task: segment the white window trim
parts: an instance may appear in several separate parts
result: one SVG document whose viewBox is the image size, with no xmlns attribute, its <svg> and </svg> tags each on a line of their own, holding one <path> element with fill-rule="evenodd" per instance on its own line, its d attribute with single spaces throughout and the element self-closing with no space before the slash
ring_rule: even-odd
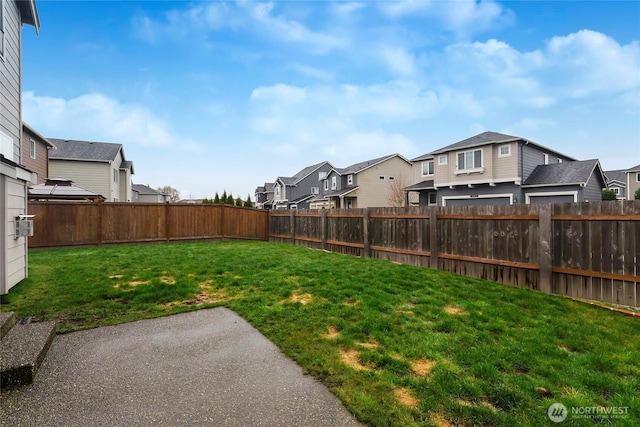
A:
<svg viewBox="0 0 640 427">
<path fill-rule="evenodd" d="M 319 195 L 319 187 L 311 187 L 311 194 L 317 195 L 318 193 Z"/>
<path fill-rule="evenodd" d="M 447 165 L 448 161 L 448 156 L 445 154 L 441 155 L 439 155 L 438 160 L 438 165 Z"/>
<path fill-rule="evenodd" d="M 5 29 L 4 14 L 5 16 L 4 7 L 5 1 L 3 0 L 1 1 L 0 2 L 0 62 L 4 62 L 5 60 L 5 32 L 4 27 Z"/>
<path fill-rule="evenodd" d="M 504 145 L 500 145 L 498 148 L 498 157 L 501 158 L 506 157 L 510 157 L 511 155 L 511 144 L 506 144 Z M 503 154 L 502 151 L 503 148 L 507 148 L 507 153 Z"/>
<path fill-rule="evenodd" d="M 353 183 L 353 174 L 349 174 L 347 177 L 347 183 L 348 185 L 352 185 Z"/>
<path fill-rule="evenodd" d="M 572 195 L 574 199 L 574 203 L 576 203 L 578 199 L 578 191 L 559 191 L 555 192 L 545 192 L 529 193 L 525 194 L 525 203 L 530 205 L 531 201 L 531 197 L 552 196 L 557 196 Z"/>
<path fill-rule="evenodd" d="M 36 159 L 36 155 L 37 149 L 36 141 L 32 139 L 29 139 L 29 155 L 31 159 Z"/>
<path fill-rule="evenodd" d="M 457 175 L 462 174 L 479 173 L 483 173 L 485 169 L 484 169 L 483 165 L 484 161 L 484 154 L 482 149 L 475 149 L 473 150 L 469 150 L 456 152 L 456 168 L 454 173 Z M 480 160 L 481 166 L 479 167 L 460 169 L 460 167 L 458 159 L 460 154 L 464 154 L 466 159 L 466 153 L 474 153 L 473 158 L 474 156 L 474 164 L 475 162 L 475 152 L 480 150 L 481 156 Z"/>
<path fill-rule="evenodd" d="M 424 168 L 425 164 L 433 163 L 433 170 L 435 173 L 435 161 L 433 160 L 426 160 L 422 162 L 421 167 L 421 176 L 423 177 L 427 177 L 434 176 L 434 173 L 424 173 Z M 429 168 L 427 166 L 427 172 Z"/>
<path fill-rule="evenodd" d="M 331 188 L 332 190 L 336 190 L 337 188 L 337 178 L 335 175 L 331 177 Z"/>
<path fill-rule="evenodd" d="M 329 187 L 329 181 L 330 180 L 326 179 L 324 181 L 324 190 L 327 191 L 328 191 Z"/>
<path fill-rule="evenodd" d="M 447 200 L 455 200 L 478 199 L 502 198 L 509 197 L 509 204 L 512 205 L 514 204 L 513 199 L 513 193 L 504 193 L 502 194 L 481 194 L 476 197 L 472 197 L 471 195 L 451 196 L 442 196 L 442 202 L 443 206 L 447 206 Z"/>
</svg>

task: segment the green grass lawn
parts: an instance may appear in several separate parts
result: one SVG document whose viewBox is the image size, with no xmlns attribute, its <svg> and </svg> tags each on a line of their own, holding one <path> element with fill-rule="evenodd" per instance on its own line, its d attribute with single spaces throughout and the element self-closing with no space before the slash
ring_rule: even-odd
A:
<svg viewBox="0 0 640 427">
<path fill-rule="evenodd" d="M 17 315 L 58 320 L 60 333 L 222 305 L 236 311 L 336 394 L 356 417 L 366 424 L 379 426 L 518 425 L 640 425 L 640 320 L 562 298 L 431 270 L 265 242 L 218 242 L 165 245 L 145 245 L 36 251 L 29 253 L 30 277 L 2 298 L 2 311 L 15 311 Z M 571 415 L 561 424 L 553 424 L 547 416 L 547 410 L 555 401 L 571 407 L 628 408 L 620 419 L 580 418 Z"/>
</svg>

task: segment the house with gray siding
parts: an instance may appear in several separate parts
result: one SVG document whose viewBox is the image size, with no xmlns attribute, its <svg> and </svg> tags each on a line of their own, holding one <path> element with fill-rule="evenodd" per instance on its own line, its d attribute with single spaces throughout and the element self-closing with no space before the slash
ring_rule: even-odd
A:
<svg viewBox="0 0 640 427">
<path fill-rule="evenodd" d="M 273 204 L 274 190 L 274 183 L 266 183 L 262 186 L 258 186 L 254 193 L 255 204 L 255 208 L 262 209 L 271 209 Z"/>
<path fill-rule="evenodd" d="M 320 187 L 329 172 L 334 168 L 327 160 L 323 162 L 306 167 L 291 177 L 278 177 L 275 181 L 273 187 L 273 209 L 309 209 L 309 200 L 320 193 Z"/>
<path fill-rule="evenodd" d="M 22 105 L 21 100 L 22 86 L 21 31 L 24 24 L 34 26 L 36 34 L 41 26 L 35 0 L 18 1 L 14 0 L 1 0 L 0 6 L 0 186 L 0 294 L 5 294 L 28 275 L 28 264 L 27 237 L 16 231 L 16 223 L 20 217 L 27 214 L 27 190 L 29 182 L 35 182 L 37 178 L 33 172 L 23 165 L 24 153 L 21 146 L 22 130 Z"/>
<path fill-rule="evenodd" d="M 126 159 L 122 144 L 113 143 L 71 140 L 48 138 L 55 147 L 49 151 L 49 176 L 72 180 L 76 185 L 101 195 L 109 202 L 133 202 L 133 190 L 132 177 L 134 173 L 133 163 Z"/>
<path fill-rule="evenodd" d="M 527 178 L 523 185 L 525 203 L 567 203 L 598 201 L 602 201 L 602 190 L 607 187 L 606 178 L 598 160 L 577 161 L 537 166 Z"/>
<path fill-rule="evenodd" d="M 627 198 L 626 185 L 626 175 L 625 170 L 610 170 L 604 172 L 607 180 L 607 189 L 614 191 L 618 200 L 624 200 Z"/>
<path fill-rule="evenodd" d="M 581 178 L 586 166 L 571 157 L 522 137 L 492 132 L 485 132 L 433 151 L 412 160 L 414 167 L 414 184 L 406 188 L 406 192 L 418 192 L 420 206 L 434 205 L 445 206 L 492 205 L 541 202 L 601 200 L 601 190 L 607 186 L 599 164 L 595 167 L 594 160 L 589 163 L 594 173 L 589 177 L 589 182 L 563 182 L 552 189 L 552 183 L 547 182 L 547 178 L 557 176 L 554 172 L 559 170 Z M 535 170 L 538 180 L 529 179 Z M 599 186 L 599 191 L 593 191 L 592 186 Z M 548 167 L 549 173 L 542 173 Z"/>
<path fill-rule="evenodd" d="M 132 184 L 132 191 L 133 197 L 132 201 L 138 203 L 167 203 L 170 199 L 169 195 L 158 190 L 156 190 L 146 185 L 138 184 Z"/>
</svg>

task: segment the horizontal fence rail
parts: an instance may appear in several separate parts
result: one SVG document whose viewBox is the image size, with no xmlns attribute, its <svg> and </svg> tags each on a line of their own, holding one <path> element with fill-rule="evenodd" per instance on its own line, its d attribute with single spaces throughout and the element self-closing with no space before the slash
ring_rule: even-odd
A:
<svg viewBox="0 0 640 427">
<path fill-rule="evenodd" d="M 100 202 L 96 203 L 50 202 L 29 202 L 28 213 L 34 215 L 34 234 L 28 242 L 30 248 L 40 248 L 70 246 L 164 242 L 230 239 L 245 239 L 268 240 L 268 211 L 220 204 L 184 204 L 120 203 Z"/>
<path fill-rule="evenodd" d="M 640 201 L 618 201 L 597 203 L 415 208 L 379 208 L 309 211 L 271 211 L 269 215 L 269 241 L 282 242 L 351 255 L 383 259 L 442 270 L 471 277 L 480 278 L 543 292 L 636 307 L 640 306 L 640 274 L 638 267 L 640 256 Z"/>
</svg>

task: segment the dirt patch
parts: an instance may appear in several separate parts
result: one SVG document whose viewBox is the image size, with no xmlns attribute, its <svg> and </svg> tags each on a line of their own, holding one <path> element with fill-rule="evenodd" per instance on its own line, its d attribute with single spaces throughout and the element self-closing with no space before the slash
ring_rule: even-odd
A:
<svg viewBox="0 0 640 427">
<path fill-rule="evenodd" d="M 369 371 L 373 370 L 373 369 L 363 364 L 359 359 L 359 351 L 351 349 L 348 350 L 340 349 L 340 353 L 341 359 L 343 363 L 352 368 L 359 371 Z"/>
<path fill-rule="evenodd" d="M 409 303 L 405 304 L 402 304 L 396 308 L 396 312 L 411 316 L 415 314 L 414 313 L 413 309 L 415 308 L 415 304 Z"/>
<path fill-rule="evenodd" d="M 431 417 L 431 420 L 439 427 L 455 427 L 440 413 L 433 413 Z"/>
<path fill-rule="evenodd" d="M 415 396 L 411 390 L 407 388 L 402 387 L 398 387 L 393 389 L 395 397 L 398 401 L 402 405 L 411 409 L 418 409 L 420 402 Z"/>
<path fill-rule="evenodd" d="M 308 293 L 293 293 L 286 301 L 288 302 L 299 303 L 303 305 L 306 305 L 313 302 L 314 299 L 312 295 Z"/>
<path fill-rule="evenodd" d="M 356 344 L 365 348 L 370 349 L 374 349 L 378 348 L 380 344 L 379 343 L 378 341 L 372 338 L 365 342 L 356 342 Z"/>
<path fill-rule="evenodd" d="M 570 352 L 571 350 L 567 347 L 563 345 L 558 345 L 557 348 L 561 350 L 566 352 Z"/>
<path fill-rule="evenodd" d="M 498 408 L 496 408 L 493 404 L 488 401 L 484 399 L 479 402 L 475 402 L 462 399 L 458 399 L 457 401 L 459 405 L 470 407 L 480 407 L 478 406 L 486 407 L 490 409 L 495 412 L 498 412 Z"/>
<path fill-rule="evenodd" d="M 433 368 L 434 364 L 433 360 L 425 359 L 421 359 L 419 360 L 411 361 L 410 363 L 412 371 L 418 376 L 425 377 L 429 375 Z"/>
<path fill-rule="evenodd" d="M 462 315 L 467 314 L 467 312 L 460 308 L 453 306 L 446 306 L 444 309 L 445 312 L 452 315 Z"/>
<path fill-rule="evenodd" d="M 159 280 L 163 283 L 166 284 L 170 285 L 174 285 L 176 282 L 175 278 L 171 276 L 161 276 Z"/>
<path fill-rule="evenodd" d="M 553 396 L 553 393 L 552 393 L 547 389 L 543 387 L 535 387 L 535 391 L 540 395 L 543 397 L 549 398 Z"/>
<path fill-rule="evenodd" d="M 123 284 L 117 284 L 113 285 L 114 290 L 115 289 L 119 289 L 124 286 L 124 287 L 129 288 L 135 287 L 141 285 L 149 284 L 151 282 L 149 281 L 133 280 L 133 281 Z M 127 289 L 123 289 L 124 291 L 129 290 Z"/>
<path fill-rule="evenodd" d="M 321 335 L 325 338 L 330 339 L 336 339 L 340 334 L 340 333 L 335 327 L 331 326 L 330 326 L 325 334 Z"/>
<path fill-rule="evenodd" d="M 360 306 L 361 305 L 361 301 L 360 300 L 357 300 L 353 301 L 345 301 L 344 300 L 343 305 L 347 306 L 352 307 Z"/>
<path fill-rule="evenodd" d="M 108 276 L 110 279 L 119 279 L 123 277 L 123 275 L 121 274 L 116 274 Z"/>
</svg>

